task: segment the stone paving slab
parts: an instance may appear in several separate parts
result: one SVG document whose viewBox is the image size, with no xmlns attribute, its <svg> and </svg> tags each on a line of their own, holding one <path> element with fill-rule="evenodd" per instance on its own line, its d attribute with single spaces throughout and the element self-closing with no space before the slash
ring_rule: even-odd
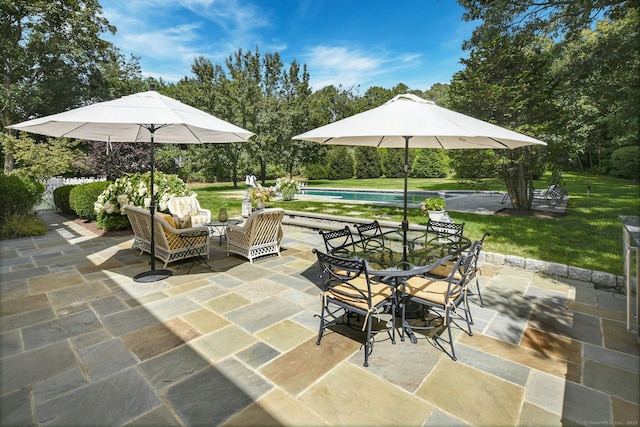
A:
<svg viewBox="0 0 640 427">
<path fill-rule="evenodd" d="M 58 215 L 47 213 L 51 224 L 48 236 L 0 242 L 0 413 L 6 425 L 99 425 L 425 425 L 546 425 L 609 424 L 626 425 L 640 418 L 640 347 L 625 327 L 624 300 L 608 292 L 596 291 L 578 280 L 558 280 L 508 266 L 483 265 L 480 281 L 485 305 L 470 304 L 475 323 L 473 337 L 457 331 L 454 338 L 458 360 L 454 362 L 428 339 L 392 343 L 385 333 L 377 334 L 368 369 L 363 367 L 362 332 L 342 328 L 326 331 L 319 346 L 316 341 L 320 303 L 319 270 L 310 248 L 323 246 L 319 233 L 286 226 L 283 257 L 266 257 L 250 264 L 240 257 L 227 257 L 225 246 L 211 245 L 211 269 L 197 264 L 188 275 L 183 264 L 169 265 L 175 274 L 166 281 L 149 284 L 134 283 L 132 276 L 148 269 L 148 256 L 131 250 L 131 236 L 100 238 Z"/>
</svg>

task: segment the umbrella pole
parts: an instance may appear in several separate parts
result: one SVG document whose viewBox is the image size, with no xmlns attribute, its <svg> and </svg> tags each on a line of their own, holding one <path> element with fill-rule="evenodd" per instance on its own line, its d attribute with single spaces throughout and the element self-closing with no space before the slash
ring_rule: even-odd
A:
<svg viewBox="0 0 640 427">
<path fill-rule="evenodd" d="M 150 271 L 144 272 L 134 276 L 134 281 L 148 283 L 163 280 L 172 275 L 171 270 L 155 270 L 155 222 L 154 218 L 155 212 L 155 207 L 154 172 L 155 155 L 154 152 L 154 137 L 155 125 L 149 125 L 148 129 L 150 132 L 150 186 L 151 198 L 149 210 L 151 219 L 150 264 Z"/>
<path fill-rule="evenodd" d="M 406 262 L 407 260 L 407 244 L 408 222 L 407 216 L 408 212 L 408 171 L 409 169 L 408 160 L 409 140 L 412 136 L 404 136 L 405 141 L 404 178 L 404 208 L 402 225 L 403 237 L 403 261 Z"/>
</svg>

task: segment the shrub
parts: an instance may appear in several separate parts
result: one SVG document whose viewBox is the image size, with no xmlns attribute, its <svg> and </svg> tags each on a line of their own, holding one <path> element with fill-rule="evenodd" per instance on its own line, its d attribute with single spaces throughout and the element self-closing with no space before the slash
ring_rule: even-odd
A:
<svg viewBox="0 0 640 427">
<path fill-rule="evenodd" d="M 321 180 L 328 179 L 329 174 L 325 166 L 321 164 L 311 164 L 306 166 L 305 171 L 305 175 L 308 180 Z"/>
<path fill-rule="evenodd" d="M 69 202 L 70 206 L 78 217 L 88 221 L 92 221 L 96 219 L 96 213 L 94 209 L 94 205 L 102 193 L 111 183 L 108 181 L 99 181 L 90 183 L 78 185 L 70 191 Z"/>
<path fill-rule="evenodd" d="M 500 159 L 493 150 L 452 150 L 449 154 L 451 161 L 451 167 L 455 170 L 456 176 L 460 178 L 475 179 L 497 177 L 499 168 Z"/>
<path fill-rule="evenodd" d="M 22 213 L 12 213 L 12 214 L 5 216 L 0 227 L 0 237 L 4 239 L 8 239 L 12 238 L 45 235 L 47 231 L 47 225 L 34 214 Z"/>
<path fill-rule="evenodd" d="M 72 214 L 76 212 L 71 208 L 70 203 L 70 193 L 72 189 L 76 187 L 76 185 L 64 185 L 53 190 L 53 197 L 54 203 L 58 209 L 60 209 L 63 213 Z"/>
<path fill-rule="evenodd" d="M 611 175 L 621 178 L 638 180 L 640 177 L 640 146 L 625 146 L 627 147 L 622 147 L 614 151 L 611 156 L 611 169 L 610 171 Z"/>
<path fill-rule="evenodd" d="M 421 149 L 414 160 L 411 171 L 411 176 L 418 178 L 444 178 L 448 176 L 449 171 L 448 158 L 443 149 Z"/>
<path fill-rule="evenodd" d="M 283 201 L 289 201 L 294 200 L 294 196 L 300 191 L 300 187 L 298 181 L 284 177 L 276 179 L 275 191 L 281 195 Z"/>
<path fill-rule="evenodd" d="M 97 216 L 96 224 L 98 228 L 110 231 L 123 230 L 131 227 L 127 216 L 123 216 L 119 214 L 114 214 L 99 213 Z"/>
<path fill-rule="evenodd" d="M 44 185 L 32 179 L 21 178 L 15 175 L 8 175 L 0 174 L 0 222 L 4 218 L 14 214 L 27 214 L 32 212 L 35 205 L 42 195 L 44 191 Z"/>
<path fill-rule="evenodd" d="M 367 178 L 379 178 L 382 174 L 380 156 L 376 147 L 371 147 L 363 146 L 354 148 L 355 165 L 355 174 L 356 178 L 366 179 Z"/>
<path fill-rule="evenodd" d="M 354 161 L 353 156 L 349 149 L 345 146 L 336 146 L 329 154 L 327 160 L 329 179 L 349 179 L 354 177 Z"/>
</svg>

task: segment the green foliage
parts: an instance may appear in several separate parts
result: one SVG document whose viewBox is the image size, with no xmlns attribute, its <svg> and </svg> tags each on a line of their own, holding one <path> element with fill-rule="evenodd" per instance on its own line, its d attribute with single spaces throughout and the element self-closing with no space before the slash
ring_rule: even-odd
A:
<svg viewBox="0 0 640 427">
<path fill-rule="evenodd" d="M 116 51 L 112 44 L 100 38 L 103 33 L 115 32 L 115 28 L 109 25 L 98 2 L 73 0 L 60 2 L 24 1 L 3 2 L 1 17 L 3 36 L 0 40 L 0 50 L 7 66 L 2 68 L 0 75 L 4 84 L 0 89 L 0 98 L 4 107 L 2 116 L 3 126 L 26 119 L 36 113 L 41 116 L 60 112 L 106 94 L 106 87 L 102 67 L 114 60 Z"/>
<path fill-rule="evenodd" d="M 67 174 L 75 171 L 74 162 L 80 152 L 77 148 L 78 142 L 64 138 L 47 138 L 46 141 L 36 141 L 29 137 L 25 133 L 21 133 L 20 138 L 14 138 L 12 146 L 12 153 L 16 163 L 16 168 L 14 173 L 40 180 L 44 180 L 53 176 L 58 176 Z M 11 138 L 8 135 L 1 139 Z"/>
<path fill-rule="evenodd" d="M 404 149 L 388 148 L 379 150 L 381 151 L 381 165 L 385 177 L 390 178 L 398 178 L 404 176 Z M 411 165 L 415 150 L 409 149 L 409 165 Z"/>
<path fill-rule="evenodd" d="M 354 148 L 355 168 L 355 177 L 363 179 L 370 178 L 377 178 L 382 175 L 382 171 L 380 159 L 380 156 L 376 147 L 359 146 Z"/>
<path fill-rule="evenodd" d="M 289 201 L 294 200 L 294 196 L 300 191 L 300 186 L 298 181 L 288 178 L 284 177 L 276 179 L 275 191 L 281 195 L 283 201 Z"/>
<path fill-rule="evenodd" d="M 444 150 L 438 149 L 419 149 L 412 166 L 411 171 L 411 177 L 428 178 L 445 178 L 449 173 L 448 158 Z"/>
<path fill-rule="evenodd" d="M 70 193 L 72 189 L 76 187 L 76 185 L 64 185 L 53 190 L 53 197 L 54 203 L 58 209 L 59 209 L 64 213 L 70 214 L 75 213 L 70 204 Z"/>
<path fill-rule="evenodd" d="M 96 213 L 94 207 L 94 205 L 103 191 L 111 185 L 111 182 L 107 181 L 99 181 L 95 182 L 77 185 L 70 191 L 69 198 L 69 204 L 77 216 L 88 221 L 92 221 L 96 219 Z"/>
<path fill-rule="evenodd" d="M 96 198 L 93 206 L 94 214 L 114 214 L 127 215 L 121 208 L 126 205 L 131 205 L 145 208 L 149 208 L 151 202 L 150 191 L 150 172 L 138 173 L 120 178 L 111 184 L 102 192 Z M 173 197 L 184 196 L 190 196 L 195 194 L 182 180 L 175 175 L 169 175 L 156 171 L 154 175 L 154 188 L 158 211 L 166 212 L 168 210 L 167 205 L 168 200 Z"/>
<path fill-rule="evenodd" d="M 327 162 L 327 167 L 329 174 L 329 179 L 335 180 L 338 179 L 346 179 L 354 177 L 354 162 L 352 152 L 345 146 L 335 146 L 328 155 Z"/>
<path fill-rule="evenodd" d="M 4 221 L 5 218 L 15 214 L 19 214 L 24 215 L 32 212 L 35 205 L 44 192 L 44 188 L 43 184 L 31 179 L 22 178 L 16 175 L 10 175 L 0 174 L 0 221 Z"/>
<path fill-rule="evenodd" d="M 640 146 L 635 145 L 620 148 L 614 151 L 611 156 L 611 175 L 621 178 L 638 180 L 640 177 Z"/>
<path fill-rule="evenodd" d="M 127 215 L 123 216 L 119 214 L 108 214 L 104 212 L 97 214 L 96 224 L 98 228 L 103 229 L 109 231 L 113 231 L 126 229 L 130 228 L 130 224 Z"/>
<path fill-rule="evenodd" d="M 451 161 L 451 165 L 455 172 L 457 177 L 461 178 L 476 179 L 494 177 L 498 176 L 498 173 L 500 160 L 494 150 L 452 150 L 449 154 Z"/>
<path fill-rule="evenodd" d="M 425 199 L 421 206 L 421 212 L 424 216 L 428 215 L 428 211 L 440 211 L 445 210 L 446 204 L 445 199 L 438 197 L 431 197 Z"/>
<path fill-rule="evenodd" d="M 306 166 L 305 171 L 305 175 L 308 180 L 320 180 L 329 179 L 329 173 L 326 167 L 322 164 L 317 163 L 313 163 Z"/>
<path fill-rule="evenodd" d="M 0 238 L 5 239 L 10 239 L 14 238 L 45 235 L 47 231 L 47 225 L 34 214 L 20 213 L 13 213 L 6 216 L 0 223 Z"/>
</svg>

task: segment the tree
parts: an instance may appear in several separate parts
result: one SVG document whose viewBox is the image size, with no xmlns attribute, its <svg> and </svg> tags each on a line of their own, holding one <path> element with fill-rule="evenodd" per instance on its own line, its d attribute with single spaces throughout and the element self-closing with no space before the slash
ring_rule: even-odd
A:
<svg viewBox="0 0 640 427">
<path fill-rule="evenodd" d="M 106 94 L 107 85 L 102 70 L 105 65 L 117 60 L 115 48 L 99 36 L 104 32 L 116 32 L 104 16 L 98 0 L 67 0 L 54 2 L 42 0 L 2 0 L 0 18 L 2 33 L 0 40 L 0 56 L 3 62 L 0 72 L 2 83 L 0 90 L 0 123 L 2 127 L 31 117 L 48 115 L 81 105 Z M 5 152 L 5 173 L 14 168 L 11 153 Z"/>
<path fill-rule="evenodd" d="M 555 84 L 547 70 L 551 65 L 553 58 L 552 44 L 548 39 L 523 35 L 501 35 L 487 41 L 483 41 L 473 48 L 468 59 L 463 60 L 465 69 L 455 74 L 450 87 L 450 102 L 453 109 L 491 123 L 542 139 L 554 132 L 552 117 L 557 107 L 553 102 Z M 505 179 L 526 179 L 526 182 L 506 183 L 508 188 L 520 188 L 524 185 L 534 185 L 531 177 L 543 167 L 546 160 L 544 148 L 531 149 L 499 150 L 494 167 L 497 172 L 502 162 L 523 162 L 523 174 L 502 174 Z M 528 209 L 531 205 L 531 200 L 524 200 L 512 194 L 513 205 L 519 209 Z M 458 160 L 465 157 L 478 156 L 472 149 L 456 154 Z M 532 197 L 532 190 L 519 193 Z M 485 162 L 491 158 L 484 156 Z"/>
<path fill-rule="evenodd" d="M 380 156 L 376 147 L 360 146 L 356 146 L 354 149 L 355 171 L 355 177 L 363 179 L 370 178 L 379 178 L 382 174 L 382 170 L 380 162 Z"/>
<path fill-rule="evenodd" d="M 448 157 L 444 150 L 440 149 L 418 149 L 416 157 L 414 158 L 411 170 L 411 176 L 418 178 L 443 178 L 449 175 Z"/>
<path fill-rule="evenodd" d="M 543 37 L 551 47 L 543 51 L 551 61 L 535 72 L 546 83 L 553 83 L 553 90 L 542 91 L 551 102 L 547 103 L 548 111 L 538 110 L 547 117 L 545 129 L 537 128 L 537 134 L 549 143 L 549 158 L 556 159 L 557 167 L 586 167 L 598 172 L 607 172 L 610 153 L 617 148 L 630 143 L 637 144 L 639 124 L 637 112 L 640 108 L 640 18 L 637 0 L 569 0 L 565 1 L 547 0 L 458 0 L 467 12 L 462 16 L 466 21 L 480 20 L 481 24 L 475 29 L 471 38 L 463 46 L 474 54 L 474 50 L 487 46 L 499 39 L 529 41 L 534 48 Z M 487 96 L 486 92 L 478 92 L 475 96 Z"/>
<path fill-rule="evenodd" d="M 4 133 L 0 133 L 0 141 L 6 152 L 12 153 L 18 167 L 13 172 L 25 177 L 37 180 L 43 180 L 54 176 L 63 175 L 74 170 L 74 160 L 78 157 L 79 151 L 76 147 L 78 143 L 64 138 L 49 138 L 44 142 L 38 143 L 24 133 L 17 137 Z"/>
<path fill-rule="evenodd" d="M 595 21 L 606 18 L 617 19 L 624 16 L 629 9 L 637 6 L 636 1 L 620 0 L 463 0 L 457 0 L 466 10 L 462 17 L 466 22 L 479 21 L 483 22 L 474 29 L 471 40 L 465 42 L 465 47 L 470 47 L 494 38 L 499 34 L 526 34 L 530 36 L 536 34 L 544 34 L 552 36 L 564 35 L 568 39 L 578 35 L 582 30 L 591 26 Z"/>
<path fill-rule="evenodd" d="M 354 177 L 354 163 L 353 156 L 349 148 L 345 146 L 340 145 L 332 147 L 326 162 L 329 175 L 329 179 L 349 179 Z"/>
</svg>

